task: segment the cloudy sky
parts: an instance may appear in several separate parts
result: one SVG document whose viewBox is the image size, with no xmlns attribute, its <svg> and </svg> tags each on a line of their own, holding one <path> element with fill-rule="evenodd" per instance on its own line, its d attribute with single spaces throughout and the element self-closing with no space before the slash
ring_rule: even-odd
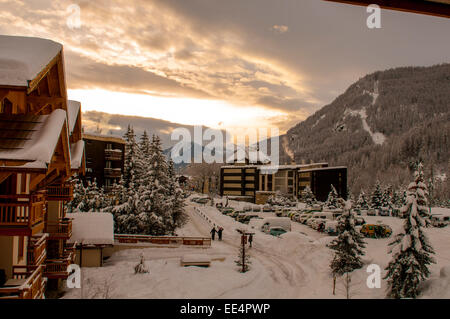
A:
<svg viewBox="0 0 450 319">
<path fill-rule="evenodd" d="M 312 0 L 133 0 L 97 1 L 0 0 L 0 34 L 35 36 L 50 38 L 64 45 L 65 58 L 69 98 L 81 100 L 83 110 L 148 117 L 189 125 L 201 124 L 216 128 L 275 126 L 283 132 L 334 99 L 351 84 L 368 73 L 400 66 L 426 66 L 450 61 L 450 19 L 382 10 L 381 29 L 370 29 L 366 27 L 367 8 Z M 81 25 L 77 28 L 78 7 Z"/>
</svg>

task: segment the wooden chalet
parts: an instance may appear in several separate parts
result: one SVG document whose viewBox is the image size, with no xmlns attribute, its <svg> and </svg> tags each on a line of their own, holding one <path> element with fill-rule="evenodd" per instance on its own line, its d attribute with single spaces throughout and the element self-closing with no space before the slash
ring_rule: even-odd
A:
<svg viewBox="0 0 450 319">
<path fill-rule="evenodd" d="M 75 173 L 85 173 L 84 145 L 81 134 L 81 107 L 79 102 L 67 100 L 63 50 L 62 45 L 46 39 L 10 36 L 0 36 L 0 251 L 0 298 L 42 298 L 45 288 L 57 288 L 63 279 L 68 277 L 67 266 L 74 261 L 74 246 L 65 244 L 71 236 L 71 220 L 65 217 L 64 203 L 71 200 L 73 196 L 73 188 L 68 179 Z"/>
</svg>

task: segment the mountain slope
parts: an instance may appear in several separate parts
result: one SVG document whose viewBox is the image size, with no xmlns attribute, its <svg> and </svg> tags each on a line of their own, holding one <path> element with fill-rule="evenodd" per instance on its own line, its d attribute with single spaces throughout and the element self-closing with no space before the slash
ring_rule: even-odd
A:
<svg viewBox="0 0 450 319">
<path fill-rule="evenodd" d="M 305 120 L 289 130 L 281 139 L 282 145 L 280 151 L 282 163 L 293 159 L 298 163 L 305 161 L 327 161 L 332 165 L 347 165 L 349 169 L 349 186 L 353 193 L 358 194 L 361 188 L 370 188 L 377 179 L 397 186 L 410 181 L 409 163 L 421 158 L 429 169 L 433 167 L 435 175 L 448 173 L 450 152 L 450 63 L 428 67 L 405 67 L 376 72 L 366 76 L 349 87 L 346 92 Z"/>
</svg>

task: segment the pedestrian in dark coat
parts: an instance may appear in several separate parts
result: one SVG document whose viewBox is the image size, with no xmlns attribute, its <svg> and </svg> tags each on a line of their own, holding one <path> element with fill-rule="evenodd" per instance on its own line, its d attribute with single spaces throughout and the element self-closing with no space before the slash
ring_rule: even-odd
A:
<svg viewBox="0 0 450 319">
<path fill-rule="evenodd" d="M 248 238 L 249 246 L 250 247 L 252 247 L 253 235 L 251 234 L 250 233 Z"/>
<path fill-rule="evenodd" d="M 211 233 L 211 236 L 212 240 L 216 240 L 215 239 L 216 228 L 214 227 L 213 227 L 210 233 Z"/>
<path fill-rule="evenodd" d="M 222 236 L 223 228 L 222 227 L 219 227 L 218 232 L 217 230 L 219 242 L 220 241 L 222 240 Z"/>
</svg>

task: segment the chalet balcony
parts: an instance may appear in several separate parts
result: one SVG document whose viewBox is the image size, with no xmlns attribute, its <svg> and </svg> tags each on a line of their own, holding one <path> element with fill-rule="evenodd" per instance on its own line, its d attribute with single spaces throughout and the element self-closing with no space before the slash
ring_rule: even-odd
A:
<svg viewBox="0 0 450 319">
<path fill-rule="evenodd" d="M 13 266 L 13 278 L 8 280 L 4 285 L 0 287 L 0 299 L 43 299 L 46 283 L 47 280 L 43 277 L 44 265 L 38 266 Z"/>
<path fill-rule="evenodd" d="M 64 255 L 59 258 L 55 259 L 47 259 L 45 262 L 44 277 L 51 279 L 66 279 L 70 274 L 68 270 L 69 265 L 73 263 L 75 259 L 75 252 L 64 251 Z"/>
<path fill-rule="evenodd" d="M 48 186 L 47 189 L 47 200 L 50 201 L 71 201 L 73 198 L 73 186 L 70 184 L 65 184 L 61 185 L 56 185 Z"/>
<path fill-rule="evenodd" d="M 35 236 L 29 237 L 27 255 L 27 263 L 28 265 L 37 266 L 41 265 L 45 259 L 47 254 L 47 244 L 48 234 L 44 233 L 46 234 L 44 234 L 40 236 Z"/>
<path fill-rule="evenodd" d="M 72 235 L 72 220 L 68 218 L 64 218 L 56 222 L 51 222 L 49 221 L 46 223 L 45 232 L 49 234 L 49 238 L 52 239 L 67 239 L 71 237 Z"/>
<path fill-rule="evenodd" d="M 118 149 L 105 149 L 105 160 L 116 161 L 121 161 L 122 159 L 122 150 Z"/>
<path fill-rule="evenodd" d="M 108 178 L 120 178 L 120 177 L 122 173 L 121 168 L 104 168 L 104 176 Z"/>
<path fill-rule="evenodd" d="M 0 195 L 0 235 L 13 236 L 32 236 L 43 230 L 46 211 L 45 198 L 44 194 L 28 195 Z"/>
</svg>

